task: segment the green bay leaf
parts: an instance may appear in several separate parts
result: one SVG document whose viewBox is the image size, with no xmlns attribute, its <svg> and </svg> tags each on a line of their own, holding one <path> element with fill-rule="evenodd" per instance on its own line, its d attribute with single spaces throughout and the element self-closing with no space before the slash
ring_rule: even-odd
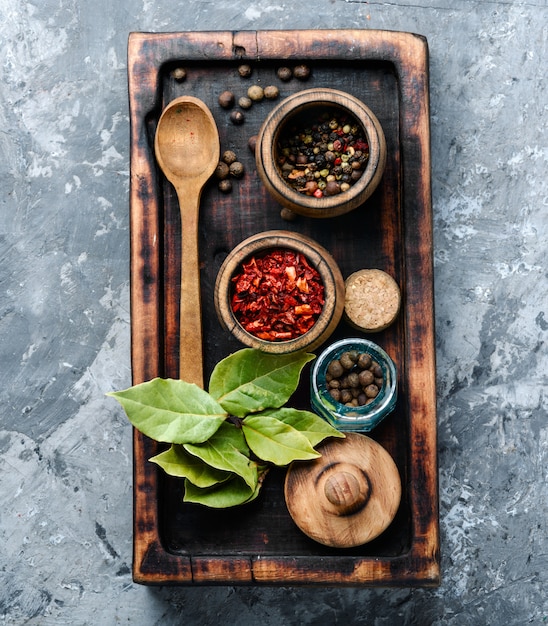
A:
<svg viewBox="0 0 548 626">
<path fill-rule="evenodd" d="M 202 488 L 206 488 L 225 481 L 232 477 L 229 472 L 219 470 L 214 468 L 195 456 L 188 453 L 182 445 L 173 444 L 168 450 L 148 459 L 158 465 L 169 475 L 181 478 L 185 478 L 198 487 Z"/>
<path fill-rule="evenodd" d="M 240 417 L 259 412 L 267 408 L 277 408 L 285 404 L 297 388 L 301 372 L 304 366 L 315 357 L 311 354 L 301 352 L 284 355 L 269 354 L 250 348 L 246 348 L 230 355 L 218 363 L 212 372 L 209 388 L 209 392 L 228 413 Z"/>
<path fill-rule="evenodd" d="M 306 436 L 313 448 L 328 437 L 334 437 L 345 438 L 344 434 L 333 427 L 326 421 L 314 413 L 309 411 L 295 409 L 288 407 L 284 407 L 277 409 L 268 409 L 256 416 L 267 416 L 274 417 L 282 422 L 291 426 Z"/>
<path fill-rule="evenodd" d="M 147 436 L 159 442 L 176 443 L 200 443 L 211 437 L 224 422 L 227 416 L 225 409 L 206 392 L 196 385 L 180 380 L 156 378 L 121 391 L 108 393 L 109 396 L 113 397 L 121 404 L 134 427 Z"/>
<path fill-rule="evenodd" d="M 274 417 L 259 415 L 254 415 L 243 419 L 242 427 L 247 443 L 256 456 L 263 460 L 279 466 L 285 466 L 295 460 L 310 460 L 321 456 L 311 445 L 307 437 L 291 426 Z"/>
<path fill-rule="evenodd" d="M 252 490 L 256 487 L 258 479 L 257 465 L 249 457 L 249 449 L 246 443 L 242 430 L 231 423 L 225 422 L 206 442 L 199 444 L 184 444 L 184 450 L 197 457 L 210 466 L 223 471 L 231 472 L 241 477 Z"/>
<path fill-rule="evenodd" d="M 199 504 L 213 508 L 225 508 L 237 506 L 248 502 L 257 497 L 262 483 L 258 483 L 253 489 L 239 476 L 235 476 L 228 481 L 207 489 L 202 489 L 185 480 L 185 488 L 184 501 Z"/>
</svg>

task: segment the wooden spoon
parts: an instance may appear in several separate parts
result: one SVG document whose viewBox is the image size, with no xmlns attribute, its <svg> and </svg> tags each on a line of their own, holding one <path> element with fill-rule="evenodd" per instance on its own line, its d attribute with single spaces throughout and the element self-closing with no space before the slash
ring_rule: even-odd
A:
<svg viewBox="0 0 548 626">
<path fill-rule="evenodd" d="M 191 96 L 182 96 L 170 102 L 161 114 L 156 131 L 154 147 L 157 160 L 167 179 L 173 184 L 179 200 L 181 219 L 181 287 L 180 310 L 179 374 L 181 379 L 198 385 L 203 388 L 203 361 L 198 233 L 200 197 L 203 187 L 215 170 L 220 158 L 220 140 L 214 119 L 208 107 L 200 100 Z"/>
</svg>

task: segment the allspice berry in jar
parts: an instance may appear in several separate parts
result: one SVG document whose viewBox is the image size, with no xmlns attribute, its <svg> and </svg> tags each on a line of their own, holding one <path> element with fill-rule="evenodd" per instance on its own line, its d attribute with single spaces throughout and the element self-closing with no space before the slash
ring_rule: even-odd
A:
<svg viewBox="0 0 548 626">
<path fill-rule="evenodd" d="M 344 351 L 339 357 L 332 360 L 327 367 L 326 382 L 329 393 L 334 400 L 348 406 L 356 407 L 370 404 L 378 395 L 383 388 L 384 380 L 384 375 L 382 367 L 372 359 L 369 353 L 356 350 Z"/>
</svg>

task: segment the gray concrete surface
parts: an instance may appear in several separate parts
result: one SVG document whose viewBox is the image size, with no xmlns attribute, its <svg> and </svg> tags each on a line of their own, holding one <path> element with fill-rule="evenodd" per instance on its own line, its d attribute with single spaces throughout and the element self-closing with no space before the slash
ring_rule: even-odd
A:
<svg viewBox="0 0 548 626">
<path fill-rule="evenodd" d="M 320 0 L 310 3 L 263 0 L 93 0 L 0 0 L 0 623 L 41 625 L 312 624 L 423 625 L 548 624 L 548 474 L 547 369 L 548 295 L 546 269 L 548 224 L 546 86 L 548 12 L 546 0 L 395 0 L 391 2 Z M 369 589 L 145 588 L 131 581 L 132 468 L 130 428 L 123 414 L 103 392 L 129 385 L 128 220 L 129 145 L 125 46 L 129 31 L 349 28 L 409 30 L 427 36 L 431 55 L 431 99 L 439 417 L 440 486 L 443 582 L 439 590 Z"/>
</svg>

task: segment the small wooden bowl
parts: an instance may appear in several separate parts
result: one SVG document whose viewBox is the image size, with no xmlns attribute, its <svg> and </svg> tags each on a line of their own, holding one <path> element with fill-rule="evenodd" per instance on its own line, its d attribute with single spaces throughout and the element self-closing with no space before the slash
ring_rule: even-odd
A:
<svg viewBox="0 0 548 626">
<path fill-rule="evenodd" d="M 273 230 L 253 235 L 236 246 L 227 257 L 220 268 L 215 285 L 214 300 L 218 318 L 222 326 L 244 345 L 269 353 L 284 354 L 313 349 L 327 340 L 339 323 L 344 309 L 344 279 L 335 261 L 329 252 L 312 239 L 295 232 L 280 230 Z M 285 341 L 269 341 L 261 339 L 251 334 L 244 329 L 234 314 L 231 303 L 233 288 L 232 279 L 241 268 L 243 262 L 250 258 L 275 249 L 285 249 L 302 253 L 310 264 L 318 271 L 324 287 L 324 304 L 323 309 L 313 326 L 305 333 L 293 339 Z"/>
<path fill-rule="evenodd" d="M 281 102 L 266 118 L 258 134 L 255 154 L 258 173 L 263 183 L 273 198 L 282 205 L 301 215 L 317 218 L 328 218 L 346 213 L 362 205 L 378 186 L 384 171 L 386 160 L 386 143 L 382 126 L 374 114 L 363 102 L 351 95 L 334 89 L 322 88 L 314 88 L 295 93 Z M 304 125 L 304 120 L 313 119 L 315 115 L 331 111 L 337 113 L 342 112 L 361 126 L 369 142 L 369 158 L 365 169 L 360 179 L 347 190 L 336 195 L 319 198 L 305 195 L 293 189 L 284 179 L 277 165 L 279 139 L 288 127 Z"/>
</svg>

